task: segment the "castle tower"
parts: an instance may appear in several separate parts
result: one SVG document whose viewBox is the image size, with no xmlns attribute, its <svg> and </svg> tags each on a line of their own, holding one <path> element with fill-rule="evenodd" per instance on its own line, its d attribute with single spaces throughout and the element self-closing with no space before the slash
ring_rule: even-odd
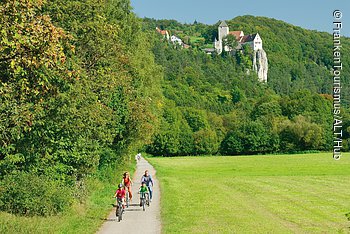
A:
<svg viewBox="0 0 350 234">
<path fill-rule="evenodd" d="M 219 41 L 223 41 L 221 40 L 229 34 L 229 28 L 226 22 L 225 21 L 221 21 L 221 22 L 218 28 L 218 33 Z"/>
<path fill-rule="evenodd" d="M 218 40 L 219 41 L 215 42 L 215 47 L 216 51 L 220 54 L 223 50 L 222 39 L 226 37 L 229 33 L 229 28 L 226 22 L 222 20 L 218 28 Z"/>
</svg>

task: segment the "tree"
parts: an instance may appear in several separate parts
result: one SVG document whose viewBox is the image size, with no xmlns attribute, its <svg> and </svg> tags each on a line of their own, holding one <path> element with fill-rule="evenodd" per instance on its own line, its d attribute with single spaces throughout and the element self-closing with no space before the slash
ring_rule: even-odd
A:
<svg viewBox="0 0 350 234">
<path fill-rule="evenodd" d="M 303 150 L 319 149 L 324 143 L 323 140 L 323 135 L 324 133 L 321 127 L 314 123 L 310 123 L 305 117 L 301 116 L 297 116 L 291 121 L 288 120 L 283 122 L 280 127 L 281 151 L 292 152 Z"/>
<path fill-rule="evenodd" d="M 209 129 L 203 129 L 194 133 L 194 143 L 195 153 L 198 155 L 205 155 L 203 154 L 211 155 L 216 154 L 218 150 L 219 144 L 217 136 L 215 132 Z"/>
<path fill-rule="evenodd" d="M 238 131 L 230 131 L 226 136 L 224 140 L 221 143 L 220 149 L 220 153 L 226 155 L 237 155 L 243 152 L 244 150 L 243 144 L 241 139 L 241 135 L 243 135 Z"/>
<path fill-rule="evenodd" d="M 232 102 L 235 104 L 239 102 L 245 101 L 246 99 L 244 92 L 244 91 L 236 87 L 235 87 L 231 90 Z"/>
<path fill-rule="evenodd" d="M 217 31 L 219 23 L 218 23 L 214 25 L 212 25 L 207 27 L 206 29 L 202 34 L 202 35 L 205 39 L 205 43 L 213 43 L 214 40 L 218 38 L 218 33 Z"/>
<path fill-rule="evenodd" d="M 2 130 L 0 144 L 0 168 L 3 175 L 18 167 L 18 169 L 29 168 L 32 161 L 38 160 L 37 157 L 44 157 L 47 148 L 42 149 L 41 154 L 29 156 L 30 152 L 26 145 L 20 144 L 26 139 L 30 138 L 35 135 L 33 132 L 38 124 L 40 125 L 45 115 L 45 110 L 52 99 L 57 97 L 62 92 L 68 89 L 70 83 L 73 83 L 74 72 L 65 64 L 66 60 L 66 52 L 72 48 L 68 42 L 68 37 L 62 29 L 53 25 L 49 16 L 41 13 L 42 5 L 42 1 L 19 1 L 3 1 L 0 6 L 0 77 L 1 81 L 0 86 L 0 127 Z M 35 138 L 32 143 L 38 143 L 39 139 Z"/>
<path fill-rule="evenodd" d="M 233 50 L 235 50 L 238 45 L 238 43 L 235 36 L 230 34 L 228 35 L 222 39 L 223 46 L 225 49 L 226 45 L 228 47 L 230 51 Z"/>
</svg>

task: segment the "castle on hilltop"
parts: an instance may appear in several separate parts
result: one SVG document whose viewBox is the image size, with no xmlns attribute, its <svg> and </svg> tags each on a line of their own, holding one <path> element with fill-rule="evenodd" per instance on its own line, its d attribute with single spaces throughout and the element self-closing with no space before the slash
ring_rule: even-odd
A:
<svg viewBox="0 0 350 234">
<path fill-rule="evenodd" d="M 225 21 L 221 21 L 221 22 L 218 28 L 218 38 L 214 40 L 214 45 L 215 51 L 219 54 L 221 54 L 223 50 L 227 52 L 233 50 L 241 49 L 242 45 L 247 44 L 249 44 L 254 51 L 261 50 L 263 49 L 262 44 L 262 40 L 259 34 L 258 33 L 254 34 L 244 35 L 244 31 L 229 31 L 229 27 Z M 236 39 L 238 43 L 238 44 L 237 48 L 230 48 L 227 46 L 223 46 L 223 42 L 228 35 L 233 35 Z"/>
<path fill-rule="evenodd" d="M 262 39 L 258 33 L 254 34 L 244 35 L 244 31 L 229 31 L 229 27 L 225 21 L 221 21 L 220 25 L 218 27 L 218 38 L 215 38 L 214 44 L 214 48 L 205 48 L 202 50 L 208 54 L 214 54 L 212 53 L 220 54 L 224 51 L 229 52 L 233 55 L 237 51 L 242 52 L 243 45 L 249 45 L 253 51 L 251 59 L 252 59 L 252 68 L 247 69 L 247 73 L 251 69 L 257 73 L 259 81 L 263 82 L 267 82 L 268 68 L 268 60 L 267 55 L 263 48 L 262 43 Z M 175 48 L 183 48 L 187 49 L 190 48 L 190 45 L 185 44 L 180 38 L 175 35 L 171 35 L 169 30 L 161 30 L 160 28 L 156 27 L 157 32 L 162 35 L 164 39 L 165 39 L 173 44 Z M 237 42 L 237 46 L 234 48 L 230 48 L 225 42 L 227 35 L 233 35 Z"/>
<path fill-rule="evenodd" d="M 242 50 L 242 46 L 248 44 L 252 48 L 253 52 L 252 57 L 252 61 L 253 65 L 252 70 L 256 72 L 258 76 L 259 81 L 263 82 L 267 82 L 268 66 L 268 61 L 266 53 L 263 48 L 262 43 L 262 39 L 258 33 L 246 35 L 245 36 L 243 31 L 229 31 L 229 27 L 225 21 L 221 21 L 220 25 L 218 27 L 218 38 L 215 38 L 214 45 L 214 49 L 210 49 L 213 51 L 207 51 L 210 53 L 215 52 L 220 55 L 224 51 L 229 52 L 233 52 L 237 51 Z M 225 40 L 228 35 L 234 36 L 237 42 L 237 46 L 235 48 L 231 48 L 227 45 L 225 45 Z"/>
</svg>

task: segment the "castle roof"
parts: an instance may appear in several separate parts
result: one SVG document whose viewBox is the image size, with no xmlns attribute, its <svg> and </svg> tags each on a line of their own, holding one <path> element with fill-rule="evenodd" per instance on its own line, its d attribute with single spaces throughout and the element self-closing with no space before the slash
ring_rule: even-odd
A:
<svg viewBox="0 0 350 234">
<path fill-rule="evenodd" d="M 244 35 L 243 31 L 230 31 L 229 34 L 235 36 L 237 41 L 240 41 L 241 39 L 241 37 L 245 36 Z M 241 36 L 242 34 L 243 36 Z"/>
<path fill-rule="evenodd" d="M 161 30 L 160 32 L 162 35 L 166 35 L 167 33 L 167 31 L 166 30 Z"/>
<path fill-rule="evenodd" d="M 166 35 L 168 33 L 167 30 L 162 30 L 157 27 L 156 28 L 157 32 L 161 34 L 162 35 Z"/>
<path fill-rule="evenodd" d="M 242 40 L 240 41 L 243 43 L 254 41 L 255 38 L 257 34 L 251 34 L 243 36 Z"/>
<path fill-rule="evenodd" d="M 221 27 L 228 27 L 227 23 L 225 21 L 221 21 L 220 25 L 218 26 Z"/>
</svg>

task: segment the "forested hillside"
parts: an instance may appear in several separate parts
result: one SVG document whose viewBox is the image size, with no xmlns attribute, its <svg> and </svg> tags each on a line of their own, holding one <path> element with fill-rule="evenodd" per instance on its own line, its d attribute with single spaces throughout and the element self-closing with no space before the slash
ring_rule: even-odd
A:
<svg viewBox="0 0 350 234">
<path fill-rule="evenodd" d="M 263 17 L 244 16 L 237 17 L 227 22 L 231 25 L 231 27 L 246 31 L 248 33 L 259 32 L 264 41 L 264 48 L 268 54 L 269 62 L 269 86 L 275 90 L 278 94 L 289 94 L 294 91 L 306 88 L 314 93 L 326 94 L 332 94 L 333 80 L 331 70 L 333 63 L 333 36 L 327 33 L 308 30 L 280 21 Z M 350 101 L 350 69 L 344 69 L 342 73 L 342 81 L 343 87 L 342 92 L 343 106 L 349 107 Z M 344 66 L 350 67 L 350 38 L 341 38 L 342 50 L 342 61 Z"/>
<path fill-rule="evenodd" d="M 259 32 L 263 40 L 263 45 L 269 60 L 268 84 L 259 83 L 254 72 L 247 74 L 246 69 L 251 68 L 249 54 L 231 56 L 224 53 L 220 55 L 207 55 L 201 50 L 217 37 L 217 24 L 209 26 L 198 23 L 183 25 L 173 20 L 155 20 L 147 18 L 143 20 L 144 30 L 152 30 L 157 26 L 183 38 L 197 38 L 193 44 L 189 39 L 190 49 L 174 49 L 173 45 L 166 42 L 160 43 L 161 37 L 155 41 L 154 52 L 157 63 L 164 67 L 165 75 L 163 90 L 166 101 L 160 132 L 154 138 L 154 143 L 147 148 L 149 153 L 160 155 L 183 155 L 222 154 L 226 155 L 305 151 L 312 150 L 332 150 L 332 100 L 333 78 L 331 74 L 332 61 L 333 39 L 330 34 L 307 30 L 277 20 L 261 17 L 243 16 L 227 21 L 231 30 L 243 30 L 246 34 Z M 347 108 L 350 100 L 349 91 L 349 70 L 344 69 L 342 76 L 342 107 Z M 344 109 L 343 114 L 344 149 L 348 150 L 349 124 L 348 109 Z M 350 66 L 349 56 L 350 38 L 342 38 L 343 52 L 343 66 Z M 198 37 L 203 42 L 198 45 Z"/>
<path fill-rule="evenodd" d="M 264 17 L 244 16 L 240 16 L 230 20 L 225 20 L 231 30 L 242 30 L 246 34 L 259 33 L 263 41 L 263 48 L 267 53 L 269 61 L 269 80 L 268 84 L 277 94 L 290 94 L 291 92 L 305 88 L 313 92 L 330 94 L 332 91 L 332 82 L 331 70 L 333 63 L 333 36 L 328 33 L 308 30 L 277 20 Z M 201 49 L 212 46 L 214 39 L 218 37 L 217 33 L 219 22 L 213 25 L 207 25 L 196 22 L 192 24 L 182 24 L 174 20 L 157 20 L 147 18 L 143 19 L 144 30 L 152 30 L 156 27 L 169 30 L 173 34 L 182 38 L 184 42 L 190 44 L 194 50 Z M 349 89 L 350 85 L 350 70 L 345 68 L 342 72 L 343 94 L 342 100 L 344 106 L 349 107 L 350 101 L 350 94 Z M 349 53 L 350 53 L 350 38 L 341 38 L 342 49 L 342 63 L 347 68 L 350 63 Z"/>
<path fill-rule="evenodd" d="M 309 31 L 278 21 L 266 18 L 245 16 L 228 21 L 231 28 L 244 30 L 246 34 L 260 32 L 269 60 L 269 79 L 267 84 L 258 82 L 256 74 L 252 71 L 249 51 L 235 56 L 224 53 L 220 55 L 208 55 L 201 50 L 209 46 L 216 32 L 217 25 L 206 25 L 199 23 L 184 25 L 175 21 L 144 19 L 137 18 L 132 11 L 129 0 L 96 1 L 92 0 L 57 0 L 53 1 L 31 0 L 4 0 L 0 4 L 0 211 L 27 215 L 53 215 L 65 210 L 77 201 L 83 202 L 89 191 L 84 182 L 87 178 L 108 179 L 118 165 L 129 160 L 136 151 L 143 149 L 153 155 L 173 156 L 182 155 L 227 155 L 326 150 L 332 150 L 332 78 L 330 72 L 332 64 L 332 38 L 329 34 Z M 343 70 L 343 115 L 344 149 L 349 150 L 347 140 L 350 134 L 350 119 L 347 107 L 350 102 L 349 91 L 349 70 Z M 166 41 L 155 30 L 156 26 L 174 31 L 192 46 L 188 49 L 181 49 Z M 349 55 L 350 39 L 343 38 L 343 67 L 350 67 Z"/>
</svg>

